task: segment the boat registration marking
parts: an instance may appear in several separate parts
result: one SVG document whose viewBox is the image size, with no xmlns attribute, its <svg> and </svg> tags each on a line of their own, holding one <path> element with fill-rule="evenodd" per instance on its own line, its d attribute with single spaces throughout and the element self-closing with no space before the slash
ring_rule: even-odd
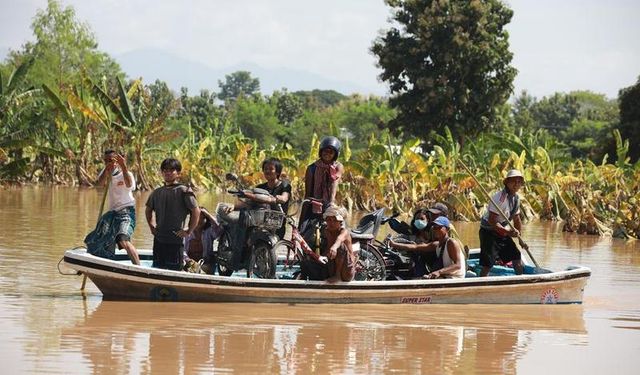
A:
<svg viewBox="0 0 640 375">
<path fill-rule="evenodd" d="M 432 299 L 431 296 L 420 296 L 418 297 L 402 297 L 401 299 L 401 303 L 404 304 L 427 304 L 431 303 Z"/>
<path fill-rule="evenodd" d="M 559 294 L 555 289 L 551 288 L 542 293 L 540 300 L 541 304 L 554 304 L 558 303 L 559 299 Z"/>
</svg>

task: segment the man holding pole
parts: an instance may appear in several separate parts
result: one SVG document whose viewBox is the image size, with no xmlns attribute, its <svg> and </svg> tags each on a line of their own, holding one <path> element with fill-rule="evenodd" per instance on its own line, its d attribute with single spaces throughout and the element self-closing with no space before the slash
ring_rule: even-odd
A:
<svg viewBox="0 0 640 375">
<path fill-rule="evenodd" d="M 135 181 L 132 173 L 128 171 L 125 158 L 113 150 L 107 150 L 104 154 L 105 167 L 98 176 L 96 185 L 106 185 L 105 194 L 109 194 L 109 211 L 100 217 L 95 229 L 85 239 L 88 252 L 97 256 L 113 259 L 116 244 L 120 249 L 125 249 L 133 264 L 139 265 L 140 261 L 137 251 L 131 241 L 131 236 L 134 230 L 136 221 L 135 212 L 135 200 L 132 193 L 135 189 Z M 104 206 L 104 199 L 102 200 L 101 214 Z"/>
<path fill-rule="evenodd" d="M 481 224 L 479 233 L 481 250 L 480 261 L 482 268 L 480 276 L 487 276 L 498 257 L 505 263 L 511 261 L 516 274 L 523 274 L 523 266 L 520 252 L 512 237 L 519 237 L 521 229 L 520 208 L 520 200 L 517 192 L 524 184 L 524 177 L 519 170 L 513 169 L 508 172 L 506 177 L 503 181 L 505 188 L 497 192 L 491 197 L 487 210 L 481 220 Z"/>
</svg>

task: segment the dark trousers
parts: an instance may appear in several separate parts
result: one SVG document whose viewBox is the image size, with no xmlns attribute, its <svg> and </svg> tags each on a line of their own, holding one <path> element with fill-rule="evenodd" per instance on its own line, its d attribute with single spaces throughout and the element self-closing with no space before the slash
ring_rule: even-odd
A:
<svg viewBox="0 0 640 375">
<path fill-rule="evenodd" d="M 182 255 L 184 248 L 182 243 L 177 244 L 171 243 L 161 243 L 154 239 L 153 248 L 153 267 L 172 270 L 182 270 Z"/>
</svg>

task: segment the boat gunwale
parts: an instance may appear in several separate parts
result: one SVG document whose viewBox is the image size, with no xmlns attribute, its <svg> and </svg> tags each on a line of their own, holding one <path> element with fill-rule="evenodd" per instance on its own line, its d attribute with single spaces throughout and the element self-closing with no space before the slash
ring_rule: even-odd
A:
<svg viewBox="0 0 640 375">
<path fill-rule="evenodd" d="M 125 264 L 115 260 L 97 257 L 87 253 L 85 249 L 73 249 L 65 252 L 63 260 L 69 267 L 78 270 L 73 265 L 85 268 L 86 273 L 90 274 L 90 270 L 96 270 L 126 277 L 136 277 L 150 280 L 189 284 L 200 284 L 220 286 L 255 288 L 286 289 L 362 290 L 397 290 L 456 288 L 554 283 L 561 281 L 588 277 L 592 274 L 589 268 L 582 266 L 572 266 L 565 270 L 547 273 L 509 276 L 496 276 L 456 279 L 430 279 L 334 282 L 281 279 L 254 279 L 190 273 Z"/>
</svg>

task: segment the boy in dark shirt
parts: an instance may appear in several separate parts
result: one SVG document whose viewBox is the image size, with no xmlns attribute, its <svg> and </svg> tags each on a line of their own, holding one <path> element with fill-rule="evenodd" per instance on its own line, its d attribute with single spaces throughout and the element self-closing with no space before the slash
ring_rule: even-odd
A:
<svg viewBox="0 0 640 375">
<path fill-rule="evenodd" d="M 155 189 L 147 200 L 145 214 L 151 232 L 154 236 L 153 253 L 153 267 L 175 270 L 182 270 L 183 239 L 193 233 L 197 225 L 200 214 L 200 210 L 193 191 L 188 187 L 179 183 L 179 179 L 181 171 L 181 164 L 177 159 L 167 158 L 161 164 L 161 171 L 165 185 Z M 188 214 L 190 216 L 187 230 L 183 226 Z M 153 216 L 155 211 L 155 221 Z"/>
</svg>

